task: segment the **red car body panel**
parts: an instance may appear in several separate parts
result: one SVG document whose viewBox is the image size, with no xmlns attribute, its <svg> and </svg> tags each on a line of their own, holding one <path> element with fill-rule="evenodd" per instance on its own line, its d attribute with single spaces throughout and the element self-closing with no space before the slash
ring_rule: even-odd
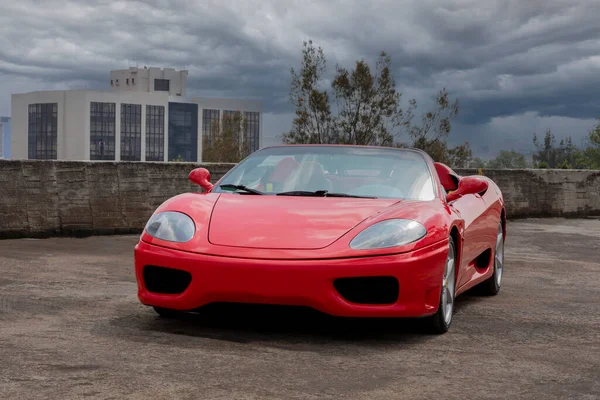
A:
<svg viewBox="0 0 600 400">
<path fill-rule="evenodd" d="M 405 317 L 426 315 L 435 312 L 439 302 L 440 279 L 447 253 L 447 240 L 412 252 L 387 256 L 342 258 L 323 260 L 316 259 L 298 260 L 252 259 L 214 256 L 186 253 L 141 242 L 135 249 L 136 271 L 139 288 L 139 298 L 141 303 L 179 310 L 192 310 L 212 302 L 240 302 L 307 306 L 332 315 L 362 317 L 370 316 L 385 317 Z M 359 276 L 382 276 L 396 276 L 400 282 L 413 282 L 409 285 L 402 284 L 398 300 L 392 305 L 367 305 L 350 303 L 336 292 L 333 283 L 336 278 Z M 192 276 L 192 282 L 184 293 L 176 295 L 154 294 L 146 289 L 141 269 L 146 265 L 159 265 L 188 271 Z"/>
<path fill-rule="evenodd" d="M 209 241 L 215 245 L 249 248 L 278 249 L 320 249 L 328 246 L 369 216 L 399 202 L 395 200 L 382 200 L 377 202 L 367 199 L 362 199 L 316 198 L 309 198 L 277 196 L 243 196 L 226 194 L 220 196 L 213 209 L 209 233 Z"/>
<path fill-rule="evenodd" d="M 167 200 L 154 212 L 177 211 L 187 214 L 195 221 L 196 231 L 194 237 L 187 243 L 166 242 L 143 233 L 135 249 L 135 265 L 139 299 L 143 304 L 179 310 L 192 310 L 212 302 L 246 302 L 308 306 L 333 315 L 344 316 L 402 317 L 431 315 L 437 311 L 450 234 L 455 232 L 457 239 L 457 295 L 490 277 L 494 271 L 491 254 L 496 242 L 498 224 L 505 220 L 503 199 L 499 188 L 491 179 L 481 176 L 490 185 L 484 194 L 466 195 L 448 203 L 445 198 L 447 185 L 463 178 L 457 175 L 450 179 L 446 174 L 455 172 L 443 169 L 426 156 L 438 193 L 433 201 L 383 199 L 277 196 L 256 196 L 225 193 L 185 193 Z M 414 219 L 426 227 L 428 233 L 421 240 L 400 247 L 371 250 L 354 250 L 349 247 L 350 241 L 359 233 L 372 224 L 394 218 Z M 397 300 L 393 304 L 369 305 L 348 302 L 336 290 L 333 283 L 339 277 L 396 276 L 400 288 Z M 148 265 L 185 270 L 193 277 L 188 287 L 181 294 L 160 294 L 149 291 L 144 281 L 143 270 Z M 488 249 L 490 257 L 484 260 Z"/>
<path fill-rule="evenodd" d="M 439 213 L 440 207 L 444 207 L 440 200 L 427 202 L 372 199 L 283 197 L 242 196 L 234 194 L 220 193 L 187 193 L 175 197 L 161 205 L 156 212 L 184 210 L 196 222 L 196 234 L 192 240 L 186 243 L 174 243 L 152 237 L 144 232 L 141 239 L 148 243 L 193 253 L 241 258 L 280 259 L 314 259 L 359 257 L 403 253 L 447 239 L 446 231 L 451 227 L 447 225 L 452 212 L 447 208 L 447 219 Z M 245 229 L 241 229 L 235 223 L 235 219 L 228 219 L 227 230 L 223 235 L 229 234 L 230 240 L 227 245 L 213 243 L 209 240 L 211 229 L 215 229 L 212 214 L 215 207 L 223 199 L 242 201 L 245 210 L 246 205 L 270 200 L 284 203 L 297 214 L 318 216 L 324 225 L 330 224 L 336 231 L 341 232 L 340 237 L 329 245 L 314 249 L 306 247 L 322 238 L 306 236 L 307 229 L 292 230 L 288 221 L 283 225 L 279 219 L 265 217 L 270 212 L 268 208 L 261 213 L 242 212 L 243 216 L 235 214 L 243 225 Z M 365 250 L 354 250 L 347 247 L 350 240 L 367 226 L 380 221 L 396 217 L 401 212 L 403 217 L 411 219 L 418 218 L 428 230 L 428 234 L 423 239 L 407 245 L 391 249 Z M 285 248 L 240 247 L 239 243 L 247 244 L 257 232 L 268 232 L 270 228 L 282 237 L 282 241 L 290 244 Z M 327 213 L 334 215 L 337 208 L 341 214 L 349 215 L 346 209 L 363 207 L 372 212 L 369 216 L 359 211 L 352 214 L 344 220 L 327 222 Z M 256 231 L 252 224 L 261 226 Z M 270 240 L 274 240 L 272 233 Z"/>
</svg>

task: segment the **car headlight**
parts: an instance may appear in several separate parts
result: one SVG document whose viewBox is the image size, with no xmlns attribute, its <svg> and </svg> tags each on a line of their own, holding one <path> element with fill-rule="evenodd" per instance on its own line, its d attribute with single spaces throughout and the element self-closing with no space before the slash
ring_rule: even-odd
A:
<svg viewBox="0 0 600 400">
<path fill-rule="evenodd" d="M 358 234 L 350 243 L 351 248 L 359 250 L 387 248 L 395 247 L 405 245 L 416 241 L 422 238 L 426 235 L 427 231 L 425 227 L 417 221 L 401 219 L 390 219 L 375 224 L 367 228 Z"/>
<path fill-rule="evenodd" d="M 162 240 L 181 243 L 191 240 L 195 233 L 195 225 L 192 219 L 188 216 L 179 212 L 166 211 L 153 215 L 145 226 L 145 231 L 151 236 Z"/>
</svg>

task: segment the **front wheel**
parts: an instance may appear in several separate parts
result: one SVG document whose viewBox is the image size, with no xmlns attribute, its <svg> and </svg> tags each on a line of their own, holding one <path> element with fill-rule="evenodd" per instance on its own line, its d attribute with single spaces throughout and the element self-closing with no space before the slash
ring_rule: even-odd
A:
<svg viewBox="0 0 600 400">
<path fill-rule="evenodd" d="M 455 296 L 456 270 L 456 249 L 454 241 L 452 237 L 449 238 L 448 254 L 442 280 L 442 286 L 438 310 L 434 315 L 428 318 L 429 330 L 435 334 L 442 334 L 447 332 L 452 322 Z"/>
</svg>

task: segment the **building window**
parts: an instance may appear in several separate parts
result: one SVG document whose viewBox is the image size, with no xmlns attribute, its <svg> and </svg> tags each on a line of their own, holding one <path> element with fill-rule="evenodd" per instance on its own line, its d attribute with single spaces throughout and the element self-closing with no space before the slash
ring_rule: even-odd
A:
<svg viewBox="0 0 600 400">
<path fill-rule="evenodd" d="M 170 88 L 170 81 L 167 79 L 155 79 L 154 82 L 154 91 L 166 91 L 168 92 Z"/>
<path fill-rule="evenodd" d="M 126 84 L 129 85 L 129 78 L 126 79 Z"/>
<path fill-rule="evenodd" d="M 168 160 L 172 161 L 176 160 L 181 161 L 196 162 L 198 159 L 198 104 L 181 103 L 171 102 L 169 105 L 169 129 L 168 133 L 169 137 Z"/>
<path fill-rule="evenodd" d="M 258 151 L 259 147 L 260 123 L 260 112 L 244 112 L 244 115 L 246 131 L 244 136 L 244 140 L 247 144 L 250 152 Z"/>
<path fill-rule="evenodd" d="M 241 125 L 242 121 L 241 120 L 242 115 L 239 111 L 225 110 L 223 112 L 223 124 L 222 122 L 223 127 L 226 127 L 233 130 L 234 138 L 238 144 L 241 139 L 241 130 L 242 126 Z M 238 120 L 240 124 L 238 127 L 233 124 L 237 114 Z"/>
<path fill-rule="evenodd" d="M 158 106 L 146 105 L 146 161 L 164 161 L 164 120 L 165 106 Z"/>
<path fill-rule="evenodd" d="M 132 84 L 135 85 L 135 78 L 132 78 Z"/>
<path fill-rule="evenodd" d="M 235 116 L 239 111 L 225 110 L 223 112 L 223 118 L 233 119 Z"/>
<path fill-rule="evenodd" d="M 30 104 L 28 112 L 28 155 L 29 159 L 57 159 L 57 113 L 58 103 L 45 103 L 43 104 Z"/>
<path fill-rule="evenodd" d="M 141 105 L 137 104 L 123 104 L 121 106 L 121 160 L 126 161 L 141 161 Z"/>
<path fill-rule="evenodd" d="M 202 118 L 203 118 L 202 125 L 202 132 L 203 138 L 207 138 L 208 145 L 211 145 L 215 133 L 214 131 L 219 128 L 220 110 L 208 109 L 203 109 L 203 113 Z"/>
<path fill-rule="evenodd" d="M 115 112 L 115 103 L 97 102 L 90 102 L 90 160 L 115 160 L 115 123 L 116 119 Z"/>
</svg>

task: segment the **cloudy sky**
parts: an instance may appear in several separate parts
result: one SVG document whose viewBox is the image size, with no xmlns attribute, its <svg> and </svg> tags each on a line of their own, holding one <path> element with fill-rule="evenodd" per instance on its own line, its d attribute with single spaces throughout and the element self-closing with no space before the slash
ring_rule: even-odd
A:
<svg viewBox="0 0 600 400">
<path fill-rule="evenodd" d="M 530 150 L 534 131 L 541 135 L 549 127 L 559 136 L 570 135 L 579 143 L 600 113 L 600 0 L 245 0 L 155 0 L 135 1 L 83 0 L 0 0 L 0 115 L 10 115 L 10 93 L 66 88 L 107 88 L 109 70 L 140 64 L 189 70 L 188 95 L 261 98 L 264 103 L 264 131 L 267 144 L 279 142 L 279 134 L 290 129 L 293 111 L 288 102 L 290 67 L 299 65 L 302 42 L 309 39 L 323 47 L 332 73 L 336 63 L 350 68 L 359 57 L 373 63 L 381 49 L 391 54 L 397 85 L 405 100 L 412 98 L 425 102 L 443 86 L 461 101 L 461 115 L 454 125 L 450 140 L 456 144 L 468 139 L 477 155 L 490 156 L 500 149 Z"/>
</svg>

